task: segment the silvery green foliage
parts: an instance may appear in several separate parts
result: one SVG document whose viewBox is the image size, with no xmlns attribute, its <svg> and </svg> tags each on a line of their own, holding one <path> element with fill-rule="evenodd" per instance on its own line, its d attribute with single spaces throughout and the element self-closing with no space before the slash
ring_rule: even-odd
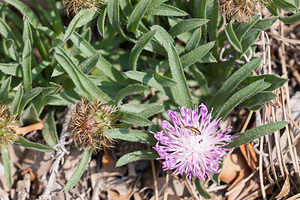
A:
<svg viewBox="0 0 300 200">
<path fill-rule="evenodd" d="M 220 15 L 219 0 L 192 0 L 188 1 L 176 0 L 142 0 L 138 1 L 118 0 L 109 0 L 98 9 L 82 10 L 72 17 L 68 25 L 64 25 L 59 11 L 63 6 L 60 1 L 48 0 L 48 11 L 44 10 L 39 4 L 35 4 L 35 12 L 19 0 L 6 0 L 0 3 L 0 42 L 0 102 L 10 106 L 11 112 L 18 115 L 22 122 L 27 124 L 37 122 L 47 116 L 43 135 L 47 145 L 54 146 L 58 142 L 54 119 L 55 108 L 68 106 L 83 98 L 88 100 L 99 99 L 116 107 L 120 114 L 120 126 L 106 133 L 110 137 L 130 141 L 154 144 L 155 140 L 149 132 L 158 130 L 156 113 L 162 113 L 161 118 L 166 119 L 166 110 L 182 106 L 192 108 L 196 101 L 203 102 L 210 108 L 214 107 L 214 115 L 225 118 L 233 108 L 239 106 L 256 110 L 275 97 L 272 91 L 282 86 L 287 81 L 274 75 L 252 76 L 260 65 L 262 60 L 250 54 L 256 49 L 254 43 L 261 33 L 278 20 L 288 24 L 300 21 L 299 8 L 299 1 L 275 0 L 267 5 L 272 17 L 262 19 L 257 16 L 243 22 L 228 21 L 224 29 L 219 31 L 224 22 Z M 123 165 L 134 160 L 145 159 L 154 159 L 158 156 L 154 150 L 145 150 L 125 155 L 116 165 Z M 86 149 L 84 156 L 75 177 L 71 178 L 74 182 L 68 183 L 66 190 L 71 189 L 80 178 L 91 156 L 91 149 Z M 50 147 L 38 145 L 22 138 L 19 143 L 30 148 L 45 151 L 54 150 Z M 288 17 L 279 15 L 278 7 L 295 13 Z M 281 129 L 285 124 L 274 124 L 271 131 Z M 197 187 L 207 198 L 207 195 L 198 182 Z M 259 131 L 251 131 L 252 137 Z M 237 144 L 248 142 L 246 138 Z M 265 134 L 272 133 L 262 128 Z M 19 16 L 12 7 L 22 14 Z M 231 48 L 224 48 L 228 43 Z M 143 126 L 145 131 L 138 129 Z"/>
</svg>

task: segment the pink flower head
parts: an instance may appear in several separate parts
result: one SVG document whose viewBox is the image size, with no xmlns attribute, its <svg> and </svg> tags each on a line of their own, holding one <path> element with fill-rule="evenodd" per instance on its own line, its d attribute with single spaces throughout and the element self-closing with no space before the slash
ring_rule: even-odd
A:
<svg viewBox="0 0 300 200">
<path fill-rule="evenodd" d="M 162 123 L 162 131 L 154 134 L 154 136 L 158 141 L 155 147 L 153 147 L 158 153 L 160 157 L 159 159 L 164 159 L 163 164 L 163 170 L 174 170 L 174 174 L 177 175 L 184 172 L 190 180 L 194 179 L 196 177 L 203 181 L 214 173 L 219 173 L 220 171 L 219 166 L 223 160 L 223 156 L 231 149 L 222 148 L 233 140 L 234 136 L 229 135 L 231 128 L 229 128 L 223 131 L 218 128 L 222 120 L 212 118 L 212 109 L 209 114 L 207 108 L 204 104 L 199 105 L 198 102 L 194 110 L 188 109 L 184 107 L 179 108 L 180 112 L 180 115 L 169 109 L 167 113 L 173 124 L 172 126 L 168 121 L 164 120 Z"/>
</svg>

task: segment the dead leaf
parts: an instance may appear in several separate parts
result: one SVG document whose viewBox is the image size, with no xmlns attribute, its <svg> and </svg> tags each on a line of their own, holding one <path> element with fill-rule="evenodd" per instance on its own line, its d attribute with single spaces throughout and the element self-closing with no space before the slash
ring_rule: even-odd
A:
<svg viewBox="0 0 300 200">
<path fill-rule="evenodd" d="M 279 194 L 275 197 L 276 199 L 284 197 L 288 195 L 290 191 L 290 187 L 289 176 L 285 170 L 286 178 L 284 184 Z"/>
<path fill-rule="evenodd" d="M 21 135 L 23 136 L 30 132 L 38 130 L 42 130 L 44 126 L 43 124 L 46 119 L 45 117 L 43 120 L 34 124 L 24 127 L 18 127 L 14 128 L 15 131 L 17 135 Z"/>
</svg>

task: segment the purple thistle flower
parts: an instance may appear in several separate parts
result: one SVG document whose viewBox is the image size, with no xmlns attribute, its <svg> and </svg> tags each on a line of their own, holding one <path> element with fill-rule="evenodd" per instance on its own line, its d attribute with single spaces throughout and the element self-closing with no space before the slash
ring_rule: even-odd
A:
<svg viewBox="0 0 300 200">
<path fill-rule="evenodd" d="M 207 178 L 211 177 L 212 173 L 220 173 L 219 165 L 222 163 L 223 157 L 230 149 L 222 148 L 234 139 L 236 136 L 229 135 L 231 128 L 228 128 L 223 131 L 218 128 L 222 119 L 212 119 L 212 109 L 209 114 L 207 108 L 204 104 L 199 105 L 198 102 L 194 110 L 188 109 L 184 107 L 179 108 L 181 116 L 169 109 L 167 113 L 173 124 L 172 126 L 168 121 L 164 120 L 162 123 L 162 131 L 154 134 L 154 136 L 158 141 L 155 147 L 153 147 L 158 153 L 160 157 L 159 159 L 164 159 L 163 164 L 163 170 L 174 170 L 174 174 L 177 175 L 184 172 L 189 179 L 192 180 L 196 177 L 203 181 Z"/>
</svg>

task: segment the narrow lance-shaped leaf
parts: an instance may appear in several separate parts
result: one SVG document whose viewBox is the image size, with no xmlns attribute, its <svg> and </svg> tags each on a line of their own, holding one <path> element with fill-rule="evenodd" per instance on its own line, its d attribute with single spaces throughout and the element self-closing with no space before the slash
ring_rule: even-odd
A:
<svg viewBox="0 0 300 200">
<path fill-rule="evenodd" d="M 120 106 L 121 110 L 125 112 L 129 112 L 138 114 L 143 117 L 147 117 L 147 116 L 143 115 L 140 114 L 143 113 L 145 110 L 147 114 L 147 110 L 149 109 L 151 109 L 155 110 L 157 106 L 158 107 L 162 109 L 163 109 L 163 105 L 162 102 L 155 102 L 157 103 L 143 104 L 125 104 Z M 148 115 L 148 117 L 150 116 L 152 116 L 153 115 Z"/>
<path fill-rule="evenodd" d="M 188 15 L 186 12 L 176 7 L 166 4 L 161 4 L 161 5 L 154 7 L 148 10 L 146 14 L 148 15 L 163 16 L 171 16 L 176 17 L 174 16 L 180 17 Z"/>
<path fill-rule="evenodd" d="M 217 114 L 217 116 L 222 117 L 220 118 L 225 118 L 229 113 L 234 108 L 240 103 L 244 101 L 247 98 L 252 95 L 255 91 L 259 89 L 259 87 L 263 84 L 263 80 L 259 80 L 242 89 L 238 91 L 229 98 L 221 107 Z"/>
<path fill-rule="evenodd" d="M 30 90 L 32 87 L 32 81 L 31 66 L 32 54 L 32 50 L 31 43 L 29 39 L 27 39 L 25 43 L 25 44 L 22 56 L 22 64 L 23 80 L 24 88 L 25 92 Z"/>
<path fill-rule="evenodd" d="M 119 91 L 117 95 L 116 96 L 116 105 L 119 106 L 120 106 L 122 100 L 127 96 L 137 94 L 144 93 L 148 88 L 146 86 L 138 84 L 132 84 L 134 85 L 130 85 L 126 87 Z"/>
<path fill-rule="evenodd" d="M 155 150 L 151 149 L 152 150 L 141 150 L 129 153 L 123 156 L 117 161 L 116 166 L 117 167 L 118 167 L 122 166 L 131 162 L 142 160 L 154 160 L 159 157 L 158 156 L 157 152 Z"/>
<path fill-rule="evenodd" d="M 19 111 L 22 112 L 25 106 L 33 99 L 42 92 L 42 88 L 38 87 L 36 88 L 34 88 L 24 93 L 24 95 L 19 106 Z"/>
<path fill-rule="evenodd" d="M 144 48 L 149 42 L 153 37 L 156 32 L 156 30 L 152 30 L 144 34 L 143 35 L 138 41 L 135 45 L 131 51 L 130 55 L 129 62 L 131 69 L 135 71 L 137 67 L 136 68 L 137 62 L 137 60 L 141 52 Z"/>
<path fill-rule="evenodd" d="M 158 25 L 155 25 L 151 27 L 151 30 L 156 30 L 155 38 L 159 43 L 160 44 L 164 47 L 167 47 L 167 45 L 171 44 L 175 41 L 173 39 L 167 32 L 164 28 Z"/>
<path fill-rule="evenodd" d="M 202 32 L 201 29 L 202 28 L 197 28 L 187 42 L 185 48 L 185 52 L 188 52 L 192 50 L 197 47 L 200 41 Z"/>
<path fill-rule="evenodd" d="M 142 0 L 138 2 L 138 3 L 131 14 L 128 20 L 127 29 L 129 31 L 136 33 L 136 31 L 142 18 L 146 11 L 147 11 L 148 7 L 152 1 L 153 0 Z"/>
<path fill-rule="evenodd" d="M 234 48 L 236 50 L 239 52 L 242 52 L 242 46 L 235 33 L 233 29 L 233 25 L 232 24 L 234 20 L 233 18 L 227 26 L 226 25 L 225 32 L 230 43 Z"/>
<path fill-rule="evenodd" d="M 75 171 L 70 179 L 67 183 L 65 187 L 65 191 L 67 192 L 75 186 L 78 182 L 86 169 L 87 166 L 90 161 L 93 150 L 94 149 L 90 146 L 88 146 L 84 151 L 82 155 L 82 157 Z"/>
<path fill-rule="evenodd" d="M 164 90 L 162 86 L 157 82 L 153 76 L 153 74 L 149 73 L 142 72 L 138 71 L 129 71 L 125 72 L 126 76 L 130 78 L 131 79 L 136 80 L 140 82 L 144 83 L 144 84 L 157 89 L 158 90 L 163 92 Z"/>
<path fill-rule="evenodd" d="M 99 54 L 99 58 L 97 64 L 96 62 L 96 67 L 101 71 L 107 76 L 111 79 L 117 82 L 120 82 L 120 84 L 125 83 L 127 84 L 126 80 L 123 74 L 118 70 L 113 67 L 112 64 L 107 61 L 103 56 Z M 70 38 L 76 47 L 85 55 L 89 57 L 90 57 L 98 53 L 93 47 L 93 46 L 81 37 L 78 33 L 74 32 L 71 36 Z"/>
<path fill-rule="evenodd" d="M 5 102 L 8 98 L 9 91 L 11 87 L 11 84 L 12 78 L 10 75 L 8 78 L 3 81 L 1 86 L 0 89 L 0 102 Z"/>
<path fill-rule="evenodd" d="M 22 75 L 21 68 L 19 63 L 0 63 L 0 71 L 5 74 L 18 77 L 22 77 Z"/>
<path fill-rule="evenodd" d="M 106 8 L 104 8 L 100 14 L 97 20 L 97 26 L 99 34 L 103 37 L 104 37 L 105 29 L 104 31 L 105 26 L 104 26 L 106 14 Z"/>
<path fill-rule="evenodd" d="M 109 0 L 107 4 L 107 12 L 109 21 L 111 24 L 114 30 L 120 34 L 121 36 L 130 41 L 135 42 L 130 38 L 126 36 L 121 28 L 120 16 L 120 12 L 119 5 L 120 7 L 119 0 Z"/>
<path fill-rule="evenodd" d="M 173 37 L 174 37 L 181 34 L 182 33 L 187 32 L 194 29 L 199 27 L 207 23 L 210 20 L 204 19 L 197 19 L 193 18 L 195 19 L 187 19 L 179 22 L 175 25 L 169 30 L 169 34 Z"/>
<path fill-rule="evenodd" d="M 255 58 L 251 60 L 251 61 L 244 65 L 230 76 L 225 82 L 222 87 L 218 90 L 213 100 L 213 106 L 215 110 L 217 110 L 219 106 L 223 104 L 232 93 L 243 80 L 255 70 L 258 68 L 261 62 L 261 59 L 259 58 Z"/>
<path fill-rule="evenodd" d="M 109 138 L 118 139 L 127 141 L 132 142 L 138 142 L 146 144 L 154 145 L 156 142 L 156 141 L 153 136 L 149 133 L 145 133 L 144 131 L 138 130 L 119 129 L 110 129 L 106 131 L 103 134 Z"/>
<path fill-rule="evenodd" d="M 25 17 L 24 17 L 23 36 L 22 34 L 23 40 L 23 41 L 25 44 L 28 39 L 29 39 L 32 45 L 33 41 L 33 35 L 31 27 L 29 22 L 27 18 Z"/>
<path fill-rule="evenodd" d="M 10 158 L 8 152 L 7 145 L 2 143 L 1 148 L 2 156 L 1 154 L 3 164 L 4 166 L 4 170 L 5 174 L 6 182 L 7 187 L 11 188 L 12 186 L 11 168 L 10 163 Z"/>
<path fill-rule="evenodd" d="M 19 111 L 20 106 L 22 101 L 23 95 L 23 87 L 19 87 L 13 100 L 12 104 L 10 108 L 10 110 L 12 114 L 13 115 L 17 114 Z"/>
<path fill-rule="evenodd" d="M 56 125 L 54 119 L 54 110 L 47 114 L 47 118 L 45 122 L 44 123 L 44 127 L 42 131 L 43 137 L 48 145 L 50 146 L 54 146 L 54 145 L 58 144 L 58 138 L 57 134 Z"/>
<path fill-rule="evenodd" d="M 4 1 L 18 9 L 23 15 L 27 17 L 32 25 L 36 28 L 41 26 L 41 24 L 38 18 L 34 12 L 28 6 L 22 2 L 18 0 L 6 0 Z"/>
<path fill-rule="evenodd" d="M 97 99 L 101 97 L 103 101 L 111 101 L 111 99 L 101 90 L 94 83 L 90 81 L 86 75 L 76 66 L 68 54 L 60 47 L 56 47 L 55 50 L 56 53 L 54 55 L 58 62 L 70 76 L 75 85 L 81 90 L 82 94 L 91 99 Z"/>
<path fill-rule="evenodd" d="M 163 105 L 158 105 L 154 104 L 156 105 L 145 109 L 137 114 L 140 116 L 146 118 L 150 117 L 154 115 L 163 111 L 164 107 Z"/>
<path fill-rule="evenodd" d="M 257 138 L 270 134 L 283 128 L 289 124 L 289 122 L 283 121 L 279 121 L 281 122 L 276 122 L 267 124 L 253 128 L 242 133 L 235 134 L 239 137 L 237 137 L 229 144 L 223 147 L 226 148 L 234 148 L 247 143 Z"/>
<path fill-rule="evenodd" d="M 177 52 L 175 48 L 172 44 L 168 44 L 168 45 L 166 49 L 168 53 L 168 58 L 173 80 L 177 82 L 177 91 L 174 97 L 175 98 L 176 98 L 181 105 L 181 106 L 185 106 L 188 108 L 192 108 L 193 105 L 191 95 L 186 81 L 185 74 L 184 76 L 182 65 Z"/>
<path fill-rule="evenodd" d="M 35 150 L 43 152 L 50 152 L 54 151 L 54 149 L 50 147 L 42 145 L 43 144 L 36 143 L 29 141 L 23 137 L 21 135 L 16 142 L 17 143 L 25 147 L 26 148 Z"/>
<path fill-rule="evenodd" d="M 93 19 L 99 14 L 96 10 L 92 9 L 88 10 L 83 9 L 78 13 L 75 16 L 71 21 L 64 35 L 63 40 L 66 41 L 67 41 L 72 34 L 75 30 L 76 28 L 80 27 L 85 24 L 92 20 Z"/>
<path fill-rule="evenodd" d="M 269 92 L 263 91 L 251 97 L 245 101 L 239 106 L 244 107 L 245 107 L 252 110 L 260 107 L 266 103 L 277 97 L 277 95 L 276 95 L 271 92 Z"/>
<path fill-rule="evenodd" d="M 182 56 L 181 57 L 182 64 L 183 68 L 184 69 L 199 61 L 205 56 L 206 56 L 213 47 L 215 43 L 214 41 L 206 44 L 202 45 L 191 51 L 187 53 Z"/>
<path fill-rule="evenodd" d="M 254 76 L 250 76 L 245 79 L 241 84 L 245 84 L 246 85 L 258 80 L 263 79 L 265 80 L 263 81 L 271 84 L 270 87 L 269 87 L 264 90 L 268 91 L 272 91 L 281 87 L 288 81 L 288 79 L 279 77 L 279 76 L 272 74 L 263 74 L 265 75 Z"/>
<path fill-rule="evenodd" d="M 16 43 L 18 47 L 22 47 L 21 46 L 19 39 L 17 38 L 16 37 L 14 33 L 11 29 L 1 17 L 0 20 L 0 33 L 3 37 L 7 39 L 11 39 Z"/>
<path fill-rule="evenodd" d="M 157 82 L 161 85 L 167 87 L 171 87 L 176 86 L 177 83 L 172 79 L 168 77 L 161 75 L 158 73 L 154 73 L 154 77 Z"/>
<path fill-rule="evenodd" d="M 291 16 L 281 17 L 279 19 L 286 24 L 294 24 L 300 21 L 300 12 L 296 13 Z"/>
<path fill-rule="evenodd" d="M 195 184 L 197 189 L 201 196 L 205 198 L 206 199 L 210 199 L 211 197 L 211 196 L 204 188 L 201 182 L 197 177 L 195 180 Z"/>
<path fill-rule="evenodd" d="M 122 122 L 133 125 L 138 126 L 145 127 L 143 126 L 148 126 L 152 125 L 151 121 L 142 117 L 138 116 L 140 115 L 124 112 L 122 117 L 121 122 Z"/>
</svg>

